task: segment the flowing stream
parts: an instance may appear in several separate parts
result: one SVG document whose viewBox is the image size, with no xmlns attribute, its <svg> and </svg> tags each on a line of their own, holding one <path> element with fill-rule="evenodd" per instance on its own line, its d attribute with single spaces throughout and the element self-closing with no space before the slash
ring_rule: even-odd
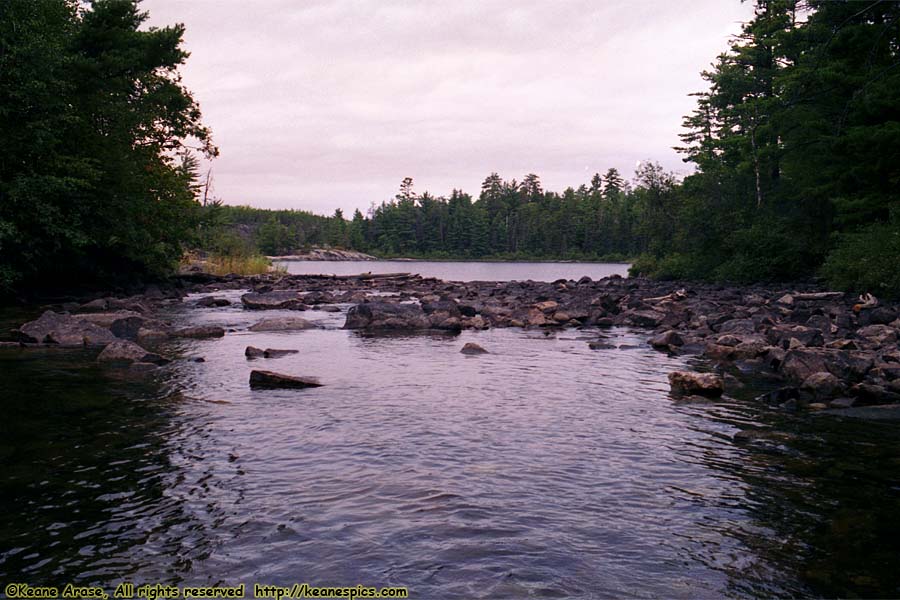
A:
<svg viewBox="0 0 900 600">
<path fill-rule="evenodd" d="M 344 313 L 303 312 L 322 328 L 288 333 L 246 332 L 256 320 L 289 312 L 193 307 L 190 297 L 166 316 L 180 324 L 217 324 L 233 330 L 221 339 L 171 341 L 160 350 L 177 359 L 148 379 L 98 367 L 90 353 L 61 350 L 0 350 L 3 419 L 0 431 L 0 580 L 45 585 L 96 583 L 110 589 L 120 581 L 234 585 L 240 583 L 407 586 L 412 598 L 754 598 L 803 595 L 900 596 L 900 425 L 779 411 L 752 399 L 768 385 L 759 380 L 718 401 L 684 402 L 670 397 L 666 377 L 670 370 L 710 366 L 650 350 L 646 332 L 621 328 L 548 331 L 509 329 L 443 334 L 375 336 L 342 330 Z M 319 377 L 325 386 L 308 390 L 250 391 L 247 379 L 252 368 Z M 247 345 L 300 350 L 280 359 L 245 360 Z M 491 353 L 468 357 L 458 351 L 471 340 Z M 601 337 L 616 348 L 591 351 L 587 342 Z M 24 316 L 7 314 L 2 324 L 15 326 Z M 750 442 L 733 437 L 741 431 L 755 432 Z M 237 302 L 240 290 L 221 294 Z"/>
</svg>

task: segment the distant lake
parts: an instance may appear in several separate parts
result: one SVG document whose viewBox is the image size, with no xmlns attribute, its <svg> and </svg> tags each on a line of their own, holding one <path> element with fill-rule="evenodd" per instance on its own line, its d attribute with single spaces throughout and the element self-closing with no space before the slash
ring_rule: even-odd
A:
<svg viewBox="0 0 900 600">
<path fill-rule="evenodd" d="M 285 266 L 290 274 L 312 274 L 351 275 L 369 272 L 374 273 L 408 272 L 450 281 L 502 281 L 519 280 L 552 281 L 563 279 L 577 280 L 586 275 L 595 280 L 617 274 L 626 277 L 630 265 L 626 263 L 546 262 L 470 262 L 448 261 L 283 261 L 276 264 Z"/>
</svg>

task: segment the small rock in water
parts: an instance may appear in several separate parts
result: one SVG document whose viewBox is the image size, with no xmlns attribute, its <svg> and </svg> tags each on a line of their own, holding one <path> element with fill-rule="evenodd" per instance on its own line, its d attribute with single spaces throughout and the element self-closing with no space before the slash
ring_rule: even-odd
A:
<svg viewBox="0 0 900 600">
<path fill-rule="evenodd" d="M 221 297 L 207 296 L 201 298 L 197 300 L 196 304 L 200 307 L 219 307 L 228 306 L 232 303 L 228 299 Z"/>
<path fill-rule="evenodd" d="M 617 347 L 613 344 L 608 343 L 604 342 L 589 342 L 589 348 L 592 349 L 597 350 L 616 349 Z"/>
<path fill-rule="evenodd" d="M 292 376 L 277 373 L 269 371 L 252 370 L 249 381 L 251 389 L 278 389 L 282 388 L 297 389 L 311 387 L 319 387 L 322 385 L 317 379 Z"/>
<path fill-rule="evenodd" d="M 668 377 L 672 390 L 679 393 L 701 395 L 711 397 L 720 396 L 724 390 L 724 384 L 722 378 L 717 375 L 710 373 L 696 373 L 684 371 L 676 371 L 669 374 Z"/>
<path fill-rule="evenodd" d="M 479 345 L 478 344 L 469 342 L 464 345 L 460 352 L 464 354 L 473 355 L 488 353 L 489 352 Z"/>
<path fill-rule="evenodd" d="M 256 358 L 260 358 L 264 357 L 265 351 L 262 349 L 252 346 L 248 346 L 245 350 L 245 354 L 246 358 L 251 359 Z"/>
</svg>

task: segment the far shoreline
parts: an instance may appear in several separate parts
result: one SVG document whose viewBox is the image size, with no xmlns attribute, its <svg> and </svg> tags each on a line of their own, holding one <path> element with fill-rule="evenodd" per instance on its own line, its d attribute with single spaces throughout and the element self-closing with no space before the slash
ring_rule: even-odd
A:
<svg viewBox="0 0 900 600">
<path fill-rule="evenodd" d="M 629 265 L 633 264 L 633 260 L 574 259 L 498 258 L 432 258 L 398 257 L 384 258 L 380 257 L 364 258 L 315 258 L 298 255 L 287 255 L 283 256 L 266 256 L 266 258 L 274 262 L 395 262 L 399 263 L 418 262 L 445 263 L 464 263 L 468 262 L 487 263 L 531 263 L 548 264 L 552 263 L 561 264 L 614 264 Z"/>
</svg>

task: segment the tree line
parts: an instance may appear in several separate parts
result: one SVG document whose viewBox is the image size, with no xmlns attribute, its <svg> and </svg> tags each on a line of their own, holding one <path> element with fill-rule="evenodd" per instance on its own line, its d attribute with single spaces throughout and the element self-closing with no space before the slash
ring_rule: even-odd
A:
<svg viewBox="0 0 900 600">
<path fill-rule="evenodd" d="M 709 89 L 696 93 L 696 109 L 685 117 L 679 150 L 695 170 L 682 179 L 646 160 L 629 183 L 613 168 L 563 192 L 545 191 L 536 173 L 515 181 L 490 173 L 476 196 L 454 189 L 447 197 L 416 192 L 411 177 L 404 180 L 396 197 L 346 218 L 340 210 L 327 217 L 303 211 L 274 211 L 200 203 L 196 156 L 217 154 L 198 107 L 177 74 L 187 55 L 181 48 L 184 27 L 140 30 L 146 18 L 135 0 L 96 0 L 88 5 L 74 0 L 4 0 L 0 5 L 0 289 L 14 289 L 47 279 L 104 281 L 123 275 L 158 277 L 170 273 L 187 247 L 225 253 L 252 252 L 283 255 L 314 244 L 337 246 L 383 255 L 441 258 L 501 258 L 634 259 L 633 271 L 657 277 L 747 281 L 782 280 L 818 275 L 843 288 L 900 296 L 900 2 L 805 0 L 756 0 L 754 16 L 703 75 Z"/>
<path fill-rule="evenodd" d="M 194 235 L 202 214 L 196 200 L 198 155 L 216 156 L 209 129 L 202 124 L 199 107 L 181 81 L 177 70 L 188 56 L 182 49 L 183 26 L 140 30 L 147 17 L 133 0 L 96 0 L 88 4 L 73 0 L 3 0 L 0 4 L 0 292 L 31 286 L 59 287 L 90 282 L 98 284 L 134 277 L 162 277 L 171 272 Z"/>
</svg>

